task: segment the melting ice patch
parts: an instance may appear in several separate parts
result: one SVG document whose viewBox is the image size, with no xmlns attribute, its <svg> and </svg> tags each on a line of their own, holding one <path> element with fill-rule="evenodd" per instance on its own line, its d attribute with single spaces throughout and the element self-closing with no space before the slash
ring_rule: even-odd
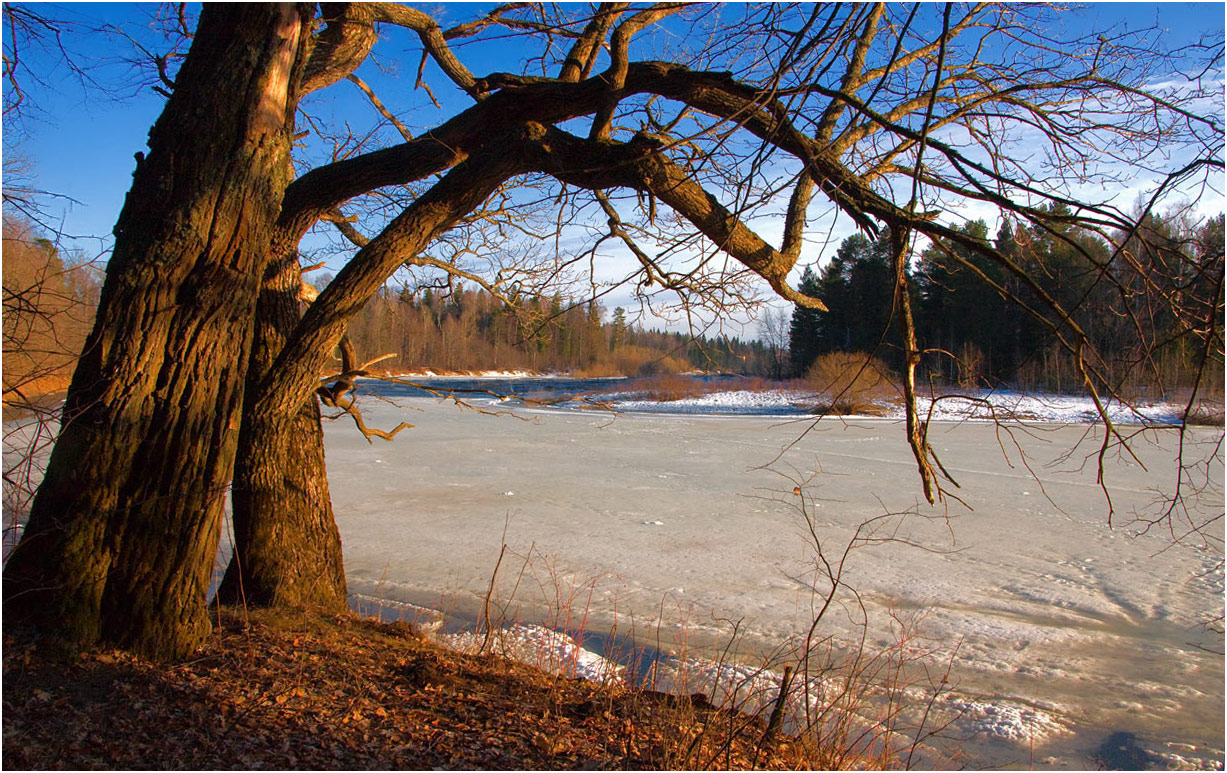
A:
<svg viewBox="0 0 1227 773">
<path fill-rule="evenodd" d="M 951 701 L 951 708 L 961 713 L 961 717 L 955 725 L 973 734 L 980 734 L 1022 745 L 1039 744 L 1054 736 L 1071 732 L 1068 723 L 1057 714 L 1059 707 L 1048 703 L 1043 707 L 1003 701 L 991 704 L 970 700 L 956 700 Z"/>
<path fill-rule="evenodd" d="M 1028 394 L 1006 391 L 971 391 L 966 393 L 916 398 L 920 414 L 941 421 L 967 421 L 1016 420 L 1061 423 L 1093 423 L 1101 420 L 1094 402 L 1090 397 L 1060 395 Z M 638 392 L 622 392 L 602 396 L 602 402 L 620 411 L 678 414 L 755 415 L 812 415 L 819 396 L 810 390 L 782 389 L 716 391 L 703 395 L 668 401 L 647 400 Z M 1179 406 L 1161 402 L 1140 402 L 1130 406 L 1109 399 L 1104 404 L 1111 421 L 1118 423 L 1174 424 L 1179 421 Z M 902 419 L 906 415 L 902 404 L 881 403 L 880 407 L 889 419 Z"/>
<path fill-rule="evenodd" d="M 777 700 L 783 675 L 773 670 L 693 657 L 687 658 L 667 657 L 658 662 L 652 687 L 673 694 L 703 693 L 714 704 L 753 714 L 770 710 Z M 518 624 L 494 631 L 489 645 L 492 652 L 555 673 L 606 683 L 623 681 L 625 667 L 581 647 L 573 636 L 538 625 Z M 991 704 L 953 695 L 943 703 L 958 717 L 954 725 L 966 735 L 980 735 L 1025 746 L 1042 744 L 1053 737 L 1072 732 L 1060 706 L 1048 703 L 1030 704 L 1007 700 Z M 787 703 L 788 723 L 795 732 L 799 717 L 805 716 L 805 703 L 813 707 L 824 699 L 823 681 L 814 678 L 807 687 L 793 682 Z M 457 651 L 476 652 L 485 636 L 463 631 L 457 634 L 436 634 L 437 641 Z"/>
<path fill-rule="evenodd" d="M 670 657 L 659 664 L 653 681 L 655 689 L 676 694 L 703 693 L 714 705 L 734 708 L 752 714 L 770 707 L 777 700 L 782 676 L 770 670 L 699 658 L 680 659 Z"/>
<path fill-rule="evenodd" d="M 1153 752 L 1161 767 L 1167 770 L 1223 770 L 1223 750 L 1209 747 L 1203 748 L 1190 744 L 1166 742 L 1164 746 L 1175 751 L 1161 751 Z"/>
<path fill-rule="evenodd" d="M 495 630 L 490 639 L 491 651 L 509 658 L 550 672 L 597 682 L 619 682 L 625 667 L 581 647 L 571 635 L 537 625 L 517 624 L 510 627 Z M 435 637 L 445 646 L 458 651 L 477 652 L 486 636 L 469 632 L 462 632 L 457 634 L 439 634 Z"/>
<path fill-rule="evenodd" d="M 606 401 L 619 410 L 627 411 L 690 414 L 714 414 L 767 415 L 809 413 L 808 409 L 803 408 L 800 401 L 810 396 L 803 392 L 779 389 L 763 391 L 742 390 L 715 392 L 704 395 L 668 401 L 637 399 L 637 393 L 621 393 L 609 396 Z"/>
<path fill-rule="evenodd" d="M 999 392 L 974 392 L 963 395 L 948 395 L 933 397 L 917 397 L 917 408 L 920 414 L 941 421 L 1002 419 L 1062 423 L 1090 423 L 1100 421 L 1100 416 L 1093 400 L 1088 397 L 1060 395 L 1028 394 L 1003 391 Z M 1125 405 L 1117 401 L 1105 401 L 1105 408 L 1112 421 L 1118 423 L 1149 423 L 1170 424 L 1179 422 L 1178 408 L 1170 403 L 1140 402 L 1133 406 Z M 905 414 L 903 406 L 896 406 L 887 414 L 893 418 L 903 418 Z"/>
</svg>

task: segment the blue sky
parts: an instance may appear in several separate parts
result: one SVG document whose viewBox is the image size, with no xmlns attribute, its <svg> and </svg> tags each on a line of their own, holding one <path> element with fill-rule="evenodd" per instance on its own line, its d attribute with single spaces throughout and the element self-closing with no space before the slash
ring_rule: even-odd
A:
<svg viewBox="0 0 1227 773">
<path fill-rule="evenodd" d="M 110 232 L 131 181 L 135 153 L 145 149 L 146 133 L 160 111 L 164 99 L 149 88 L 133 88 L 133 70 L 121 60 L 133 56 L 133 48 L 118 36 L 86 31 L 108 24 L 128 30 L 133 37 L 149 36 L 149 17 L 159 9 L 156 4 L 51 4 L 36 7 L 46 15 L 74 22 L 63 40 L 79 65 L 97 82 L 118 89 L 112 95 L 82 84 L 54 49 L 27 48 L 21 59 L 43 82 L 22 81 L 29 95 L 21 126 L 5 125 L 5 153 L 15 151 L 29 162 L 36 186 L 67 198 L 53 201 L 48 209 L 68 237 L 66 244 L 91 256 L 105 253 Z M 1120 24 L 1132 29 L 1159 23 L 1177 39 L 1198 37 L 1203 31 L 1224 28 L 1224 3 L 1092 4 L 1069 17 L 1073 23 L 1096 27 Z M 402 58 L 399 72 L 383 72 L 377 63 L 366 63 L 359 72 L 388 101 L 412 89 L 420 49 L 413 38 L 398 30 L 386 48 Z M 458 52 L 475 74 L 515 69 L 525 54 L 513 37 L 499 43 L 460 47 Z M 413 124 L 426 127 L 470 102 L 444 79 L 430 64 L 429 83 L 444 109 L 436 109 L 419 94 L 408 94 L 404 104 L 426 105 L 410 116 Z M 357 89 L 344 82 L 313 98 L 312 109 L 327 117 L 346 118 L 370 113 Z M 472 14 L 472 6 L 430 6 L 440 16 Z M 737 6 L 728 6 L 722 13 L 738 13 Z M 394 64 L 389 57 L 382 60 L 384 67 Z"/>
</svg>

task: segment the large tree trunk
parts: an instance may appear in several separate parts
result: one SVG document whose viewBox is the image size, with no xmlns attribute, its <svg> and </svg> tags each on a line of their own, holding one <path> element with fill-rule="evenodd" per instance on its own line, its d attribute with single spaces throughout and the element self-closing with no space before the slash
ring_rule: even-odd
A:
<svg viewBox="0 0 1227 773">
<path fill-rule="evenodd" d="M 304 320 L 299 320 L 297 298 L 300 279 L 296 256 L 283 246 L 270 270 L 260 299 L 257 331 L 253 346 L 232 495 L 235 553 L 218 592 L 219 602 L 341 609 L 348 604 L 339 535 L 332 513 L 326 479 L 318 405 L 314 392 L 322 366 L 348 322 L 406 255 L 414 255 L 489 196 L 518 167 L 499 150 L 481 161 L 462 164 L 431 192 L 423 196 L 345 267 Z"/>
<path fill-rule="evenodd" d="M 305 36 L 302 10 L 291 4 L 206 5 L 190 52 L 177 77 L 174 93 L 150 134 L 150 154 L 138 167 L 120 219 L 97 320 L 69 390 L 61 431 L 24 534 L 3 572 L 7 620 L 30 622 L 47 633 L 83 645 L 103 640 L 154 656 L 177 657 L 189 653 L 210 629 L 205 610 L 207 584 L 219 537 L 223 498 L 232 468 L 252 320 L 269 235 L 291 172 L 289 160 L 293 83 Z"/>
<path fill-rule="evenodd" d="M 327 482 L 318 402 L 314 395 L 287 412 L 251 410 L 260 403 L 262 384 L 286 340 L 299 321 L 298 301 L 301 278 L 296 256 L 292 254 L 272 264 L 258 303 L 257 326 L 247 376 L 247 388 L 232 490 L 235 552 L 218 592 L 219 603 L 320 608 L 336 611 L 346 608 L 347 596 L 339 533 L 334 521 Z"/>
<path fill-rule="evenodd" d="M 313 393 L 296 404 L 281 405 L 277 410 L 256 409 L 267 390 L 265 382 L 286 341 L 299 322 L 301 276 L 294 247 L 313 217 L 293 227 L 280 223 L 271 240 L 269 263 L 256 310 L 256 326 L 247 373 L 243 413 L 232 488 L 234 553 L 218 591 L 218 603 L 263 606 L 309 607 L 339 612 L 348 605 L 339 534 L 334 521 L 326 475 L 319 406 Z M 320 9 L 326 25 L 316 37 L 299 86 L 299 97 L 347 77 L 367 56 L 376 40 L 373 7 L 363 3 L 328 4 Z"/>
<path fill-rule="evenodd" d="M 243 413 L 232 488 L 234 553 L 218 591 L 218 603 L 263 606 L 306 607 L 336 611 L 346 608 L 347 596 L 339 534 L 333 517 L 326 475 L 319 407 L 314 395 L 278 410 L 256 410 L 266 390 L 266 380 L 287 339 L 299 323 L 300 272 L 294 247 L 309 223 L 303 222 L 297 228 L 281 225 L 273 236 L 269 263 L 257 306 L 256 326 L 247 373 Z M 348 2 L 321 7 L 326 27 L 317 35 L 300 84 L 300 96 L 344 78 L 366 58 L 376 40 L 373 6 Z"/>
</svg>

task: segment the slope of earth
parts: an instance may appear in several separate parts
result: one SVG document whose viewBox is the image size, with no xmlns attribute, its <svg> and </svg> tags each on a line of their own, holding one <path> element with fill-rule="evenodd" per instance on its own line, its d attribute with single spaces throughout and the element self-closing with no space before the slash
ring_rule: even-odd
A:
<svg viewBox="0 0 1227 773">
<path fill-rule="evenodd" d="M 118 652 L 58 657 L 18 632 L 5 631 L 3 659 L 3 769 L 440 769 L 609 769 L 807 767 L 816 762 L 785 737 L 760 747 L 764 723 L 683 700 L 551 675 L 498 657 L 457 654 L 428 643 L 406 624 L 384 624 L 358 618 L 222 612 L 217 630 L 189 663 L 170 665 L 153 663 Z"/>
</svg>

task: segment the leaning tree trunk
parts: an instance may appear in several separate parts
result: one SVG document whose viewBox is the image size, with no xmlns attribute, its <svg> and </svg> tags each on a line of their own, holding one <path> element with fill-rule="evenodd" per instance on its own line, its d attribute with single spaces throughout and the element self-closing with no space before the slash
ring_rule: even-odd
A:
<svg viewBox="0 0 1227 773">
<path fill-rule="evenodd" d="M 49 634 L 84 646 L 102 640 L 154 656 L 177 657 L 189 653 L 210 629 L 205 608 L 207 585 L 218 542 L 223 499 L 232 468 L 252 320 L 270 232 L 289 176 L 291 94 L 302 49 L 305 11 L 290 3 L 205 6 L 191 50 L 177 77 L 175 90 L 150 134 L 148 158 L 140 162 L 115 231 L 116 239 L 96 323 L 70 387 L 59 437 L 24 534 L 3 572 L 7 621 L 30 622 Z"/>
<path fill-rule="evenodd" d="M 259 299 L 256 331 L 247 376 L 247 388 L 232 488 L 234 553 L 218 592 L 219 603 L 264 606 L 306 607 L 336 611 L 346 608 L 347 596 L 339 533 L 334 521 L 326 475 L 319 405 L 314 395 L 288 411 L 251 410 L 261 403 L 262 385 L 286 339 L 299 322 L 298 302 L 301 278 L 295 253 L 272 264 Z"/>
<path fill-rule="evenodd" d="M 300 280 L 295 255 L 283 247 L 276 265 L 272 265 L 260 299 L 260 324 L 253 349 L 233 491 L 235 554 L 218 594 L 222 603 L 343 608 L 347 602 L 339 536 L 333 518 L 324 471 L 322 436 L 315 393 L 321 368 L 349 322 L 407 255 L 414 255 L 479 204 L 521 167 L 500 148 L 454 169 L 432 191 L 422 196 L 354 257 L 299 321 L 296 302 Z"/>
<path fill-rule="evenodd" d="M 257 409 L 268 389 L 265 383 L 286 340 L 298 326 L 301 276 L 294 247 L 308 223 L 282 224 L 272 236 L 269 262 L 256 311 L 256 327 L 247 374 L 243 413 L 232 488 L 234 553 L 217 594 L 222 604 L 305 607 L 338 611 L 346 607 L 347 597 L 339 533 L 334 521 L 326 475 L 319 407 L 314 394 L 274 409 Z M 372 6 L 358 3 L 328 4 L 320 9 L 327 26 L 317 34 L 299 86 L 298 97 L 343 79 L 366 58 L 377 39 Z"/>
</svg>

